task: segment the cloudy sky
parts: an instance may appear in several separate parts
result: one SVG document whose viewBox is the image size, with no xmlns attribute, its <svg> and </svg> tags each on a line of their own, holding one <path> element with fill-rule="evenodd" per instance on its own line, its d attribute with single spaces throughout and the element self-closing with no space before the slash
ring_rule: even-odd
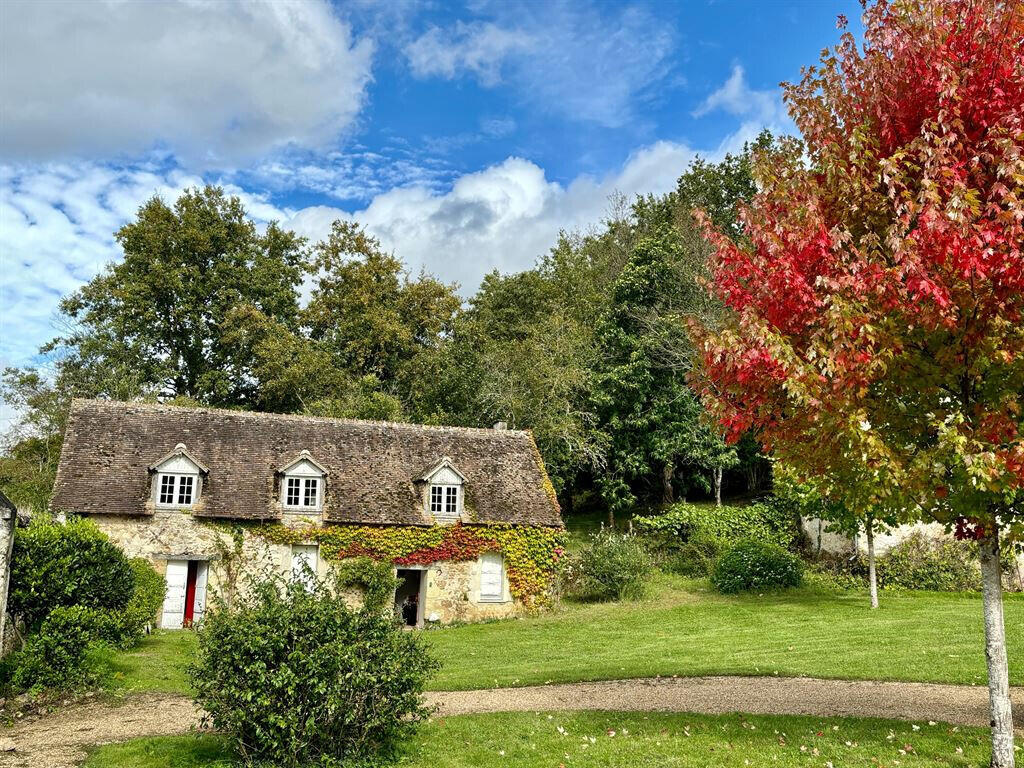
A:
<svg viewBox="0 0 1024 768">
<path fill-rule="evenodd" d="M 790 131 L 777 87 L 836 40 L 836 14 L 858 17 L 855 0 L 690 0 L 686 2 L 439 2 L 404 0 L 232 2 L 224 0 L 50 2 L 6 0 L 0 6 L 0 366 L 38 364 L 37 348 L 53 336 L 57 302 L 119 256 L 111 234 L 155 193 L 170 201 L 186 186 L 217 182 L 242 197 L 255 220 L 278 220 L 306 236 L 319 238 L 339 216 L 359 220 L 416 271 L 423 267 L 471 294 L 487 270 L 523 270 L 552 245 L 559 229 L 587 228 L 608 210 L 608 195 L 666 191 L 697 152 L 715 158 L 766 128 Z"/>
</svg>

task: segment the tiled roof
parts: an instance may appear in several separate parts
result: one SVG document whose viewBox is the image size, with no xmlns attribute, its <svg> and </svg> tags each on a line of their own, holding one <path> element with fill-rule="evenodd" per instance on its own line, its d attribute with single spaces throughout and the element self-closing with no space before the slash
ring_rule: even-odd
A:
<svg viewBox="0 0 1024 768">
<path fill-rule="evenodd" d="M 143 515 L 153 513 L 151 466 L 180 444 L 210 471 L 202 477 L 202 495 L 193 512 L 199 516 L 240 519 L 279 519 L 279 469 L 305 450 L 327 471 L 324 521 L 372 524 L 429 524 L 416 483 L 424 469 L 447 457 L 465 478 L 465 505 L 468 522 L 561 526 L 560 511 L 530 432 L 520 431 L 428 426 L 94 400 L 75 400 L 72 404 L 51 506 L 55 510 L 85 514 Z"/>
</svg>

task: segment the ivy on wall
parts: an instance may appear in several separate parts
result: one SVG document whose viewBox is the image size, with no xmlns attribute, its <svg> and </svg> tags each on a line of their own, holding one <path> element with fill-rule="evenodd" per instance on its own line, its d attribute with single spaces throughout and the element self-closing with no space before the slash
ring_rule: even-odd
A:
<svg viewBox="0 0 1024 768">
<path fill-rule="evenodd" d="M 320 545 L 320 553 L 327 560 L 340 561 L 352 558 L 368 557 L 376 561 L 387 561 L 397 566 L 424 565 L 444 561 L 461 562 L 475 560 L 484 552 L 494 551 L 503 553 L 511 595 L 528 606 L 538 606 L 545 601 L 563 551 L 564 531 L 547 527 L 504 524 L 433 526 L 341 526 L 291 528 L 279 523 L 254 525 L 249 531 L 272 544 L 292 545 L 314 542 Z"/>
</svg>

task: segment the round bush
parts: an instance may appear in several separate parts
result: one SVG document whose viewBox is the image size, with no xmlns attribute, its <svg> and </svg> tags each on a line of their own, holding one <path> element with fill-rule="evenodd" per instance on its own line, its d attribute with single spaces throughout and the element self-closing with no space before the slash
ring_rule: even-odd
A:
<svg viewBox="0 0 1024 768">
<path fill-rule="evenodd" d="M 652 567 L 652 560 L 642 540 L 634 536 L 623 535 L 613 531 L 603 531 L 592 535 L 589 542 L 580 555 L 579 562 L 580 567 L 579 584 L 584 597 L 597 600 L 637 599 L 643 595 Z"/>
<path fill-rule="evenodd" d="M 420 699 L 427 678 L 437 667 L 417 635 L 402 631 L 393 620 L 376 611 L 348 610 L 333 588 L 317 580 L 307 587 L 303 582 L 271 578 L 253 585 L 229 607 L 222 603 L 212 605 L 199 632 L 198 658 L 189 670 L 197 704 L 207 712 L 207 722 L 227 736 L 242 759 L 280 766 L 360 764 L 385 756 L 429 713 Z"/>
<path fill-rule="evenodd" d="M 12 656 L 10 685 L 17 691 L 68 690 L 95 683 L 95 675 L 87 663 L 87 650 L 92 643 L 100 639 L 106 617 L 97 610 L 80 606 L 59 606 L 52 611 L 42 623 L 38 632 L 29 638 L 23 649 Z"/>
<path fill-rule="evenodd" d="M 128 603 L 134 590 L 134 574 L 126 556 L 92 522 L 79 520 L 61 524 L 44 521 L 34 522 L 28 528 L 16 530 L 15 535 L 8 602 L 9 613 L 22 618 L 30 632 L 35 631 L 52 610 L 61 606 L 69 607 L 74 605 L 107 610 L 122 610 Z"/>
<path fill-rule="evenodd" d="M 801 584 L 803 573 L 802 564 L 798 557 L 775 544 L 754 539 L 745 539 L 732 546 L 716 562 L 712 575 L 712 582 L 720 592 L 728 594 L 749 590 L 784 587 L 794 587 Z"/>
</svg>

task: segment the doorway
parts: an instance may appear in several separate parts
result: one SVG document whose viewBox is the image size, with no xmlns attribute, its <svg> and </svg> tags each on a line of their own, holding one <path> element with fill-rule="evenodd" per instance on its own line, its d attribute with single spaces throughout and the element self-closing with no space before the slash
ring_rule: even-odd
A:
<svg viewBox="0 0 1024 768">
<path fill-rule="evenodd" d="M 405 627 L 421 627 L 423 623 L 426 588 L 425 570 L 419 569 L 397 569 L 396 573 L 399 583 L 395 593 L 395 615 Z"/>
<path fill-rule="evenodd" d="M 166 586 L 161 625 L 164 629 L 178 629 L 195 625 L 201 622 L 205 609 L 208 574 L 208 560 L 168 560 L 165 578 Z"/>
</svg>

